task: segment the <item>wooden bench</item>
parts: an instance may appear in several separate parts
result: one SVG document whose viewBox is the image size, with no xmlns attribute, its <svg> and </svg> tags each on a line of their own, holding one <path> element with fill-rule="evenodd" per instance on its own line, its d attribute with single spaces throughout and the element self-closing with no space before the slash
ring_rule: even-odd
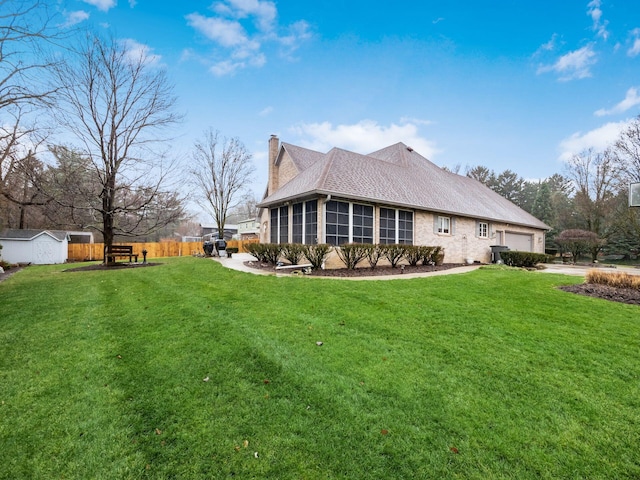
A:
<svg viewBox="0 0 640 480">
<path fill-rule="evenodd" d="M 137 264 L 138 258 L 138 254 L 133 253 L 133 246 L 112 245 L 110 249 L 105 249 L 105 256 L 107 260 L 107 263 L 115 263 L 115 259 L 118 257 L 129 257 L 129 263 L 131 263 L 134 257 Z"/>
</svg>

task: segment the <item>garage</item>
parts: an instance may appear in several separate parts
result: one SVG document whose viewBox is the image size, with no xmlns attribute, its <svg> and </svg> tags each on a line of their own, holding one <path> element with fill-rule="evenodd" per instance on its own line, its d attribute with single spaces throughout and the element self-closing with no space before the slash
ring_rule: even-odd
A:
<svg viewBox="0 0 640 480">
<path fill-rule="evenodd" d="M 505 244 L 513 251 L 520 251 L 533 252 L 533 235 L 529 234 L 516 233 L 512 232 L 505 232 Z"/>
</svg>

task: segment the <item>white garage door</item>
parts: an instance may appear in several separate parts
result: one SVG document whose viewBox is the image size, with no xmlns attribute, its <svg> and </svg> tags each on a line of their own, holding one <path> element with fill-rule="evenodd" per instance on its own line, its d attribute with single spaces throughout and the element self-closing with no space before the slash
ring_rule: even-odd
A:
<svg viewBox="0 0 640 480">
<path fill-rule="evenodd" d="M 533 235 L 527 234 L 516 233 L 512 233 L 506 232 L 505 236 L 505 240 L 506 246 L 508 246 L 510 250 L 533 252 Z"/>
</svg>

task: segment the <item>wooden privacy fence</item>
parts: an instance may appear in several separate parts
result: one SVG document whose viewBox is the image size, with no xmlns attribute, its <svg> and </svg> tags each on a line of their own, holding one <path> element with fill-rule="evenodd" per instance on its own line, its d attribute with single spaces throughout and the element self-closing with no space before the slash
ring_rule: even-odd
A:
<svg viewBox="0 0 640 480">
<path fill-rule="evenodd" d="M 133 253 L 139 255 L 140 262 L 143 259 L 142 250 L 147 250 L 147 259 L 166 257 L 195 255 L 200 254 L 204 254 L 202 242 L 155 242 L 151 243 L 117 243 L 113 245 L 129 245 L 133 246 Z M 68 261 L 84 261 L 103 260 L 104 250 L 104 243 L 94 243 L 92 244 L 68 244 Z M 238 252 L 246 252 L 244 246 L 250 243 L 255 243 L 259 240 L 232 240 L 227 242 L 227 248 L 238 248 Z"/>
</svg>

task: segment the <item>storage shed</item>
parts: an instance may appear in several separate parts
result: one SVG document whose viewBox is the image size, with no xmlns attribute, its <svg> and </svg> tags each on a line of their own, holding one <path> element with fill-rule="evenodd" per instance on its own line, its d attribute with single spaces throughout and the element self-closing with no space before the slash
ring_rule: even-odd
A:
<svg viewBox="0 0 640 480">
<path fill-rule="evenodd" d="M 48 230 L 20 229 L 10 229 L 0 232 L 0 244 L 3 248 L 0 251 L 0 258 L 10 263 L 52 264 L 65 263 L 68 257 L 68 245 L 69 237 L 67 231 Z"/>
</svg>

